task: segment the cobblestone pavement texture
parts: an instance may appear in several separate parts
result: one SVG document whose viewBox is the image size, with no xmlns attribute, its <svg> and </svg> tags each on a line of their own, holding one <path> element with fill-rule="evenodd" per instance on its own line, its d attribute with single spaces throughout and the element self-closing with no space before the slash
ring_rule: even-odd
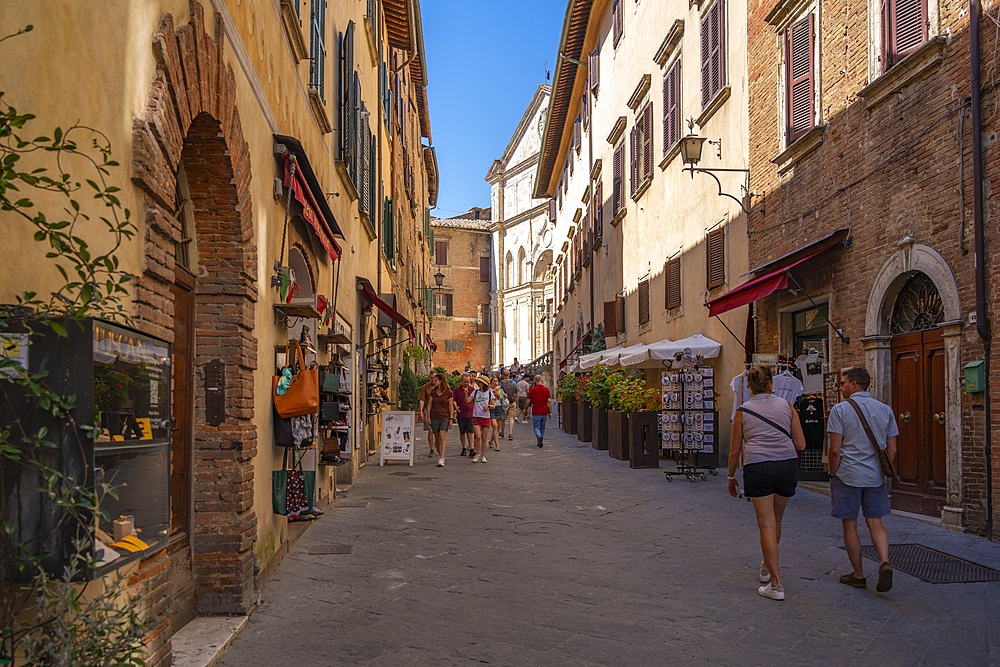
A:
<svg viewBox="0 0 1000 667">
<path fill-rule="evenodd" d="M 436 468 L 421 440 L 416 465 L 366 466 L 341 504 L 368 502 L 367 507 L 330 507 L 294 547 L 263 592 L 263 603 L 219 664 L 226 665 L 560 665 L 1000 665 L 1000 583 L 932 585 L 897 571 L 891 592 L 875 593 L 876 564 L 866 559 L 867 591 L 841 585 L 838 576 L 851 570 L 842 542 L 840 522 L 829 517 L 829 498 L 800 488 L 786 512 L 780 553 L 786 600 L 780 603 L 757 595 L 760 550 L 751 504 L 727 495 L 724 473 L 692 484 L 679 477 L 668 484 L 661 469 L 635 470 L 550 425 L 543 450 L 536 447 L 530 425 L 516 424 L 515 438 L 481 465 L 458 455 L 457 434 L 445 468 Z M 902 517 L 886 518 L 891 543 L 920 543 L 1000 570 L 1000 545 Z M 353 544 L 352 555 L 309 555 L 310 547 Z M 862 526 L 862 544 L 871 544 Z"/>
</svg>

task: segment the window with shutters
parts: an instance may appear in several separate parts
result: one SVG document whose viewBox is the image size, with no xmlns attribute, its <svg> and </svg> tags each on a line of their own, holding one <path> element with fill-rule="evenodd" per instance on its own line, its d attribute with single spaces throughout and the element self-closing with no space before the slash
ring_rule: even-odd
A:
<svg viewBox="0 0 1000 667">
<path fill-rule="evenodd" d="M 340 94 L 339 117 L 340 143 L 340 159 L 346 166 L 352 181 L 356 178 L 357 155 L 358 115 L 356 107 L 358 98 L 357 81 L 354 70 L 354 21 L 349 21 L 346 29 L 340 38 Z"/>
<path fill-rule="evenodd" d="M 581 114 L 583 125 L 583 129 L 586 130 L 589 128 L 590 112 L 590 95 L 585 91 L 582 96 L 581 103 Z"/>
<path fill-rule="evenodd" d="M 652 130 L 652 103 L 648 103 L 638 115 L 635 124 L 630 134 L 630 195 L 635 199 L 639 198 L 648 186 L 648 182 L 652 177 L 653 173 Z"/>
<path fill-rule="evenodd" d="M 626 304 L 624 295 L 618 295 L 616 298 L 616 312 L 617 310 L 616 320 L 617 326 L 616 333 L 620 334 L 626 332 Z"/>
<path fill-rule="evenodd" d="M 617 221 L 619 213 L 624 210 L 625 190 L 624 172 L 625 150 L 624 140 L 614 150 L 613 158 L 612 179 L 612 207 L 613 225 Z"/>
<path fill-rule="evenodd" d="M 669 310 L 681 306 L 680 261 L 680 257 L 666 261 L 665 269 L 665 308 Z"/>
<path fill-rule="evenodd" d="M 382 233 L 382 249 L 386 259 L 390 261 L 390 265 L 394 263 L 395 253 L 395 236 L 394 201 L 388 197 L 383 200 Z"/>
<path fill-rule="evenodd" d="M 478 304 L 477 321 L 477 333 L 490 333 L 490 308 L 489 304 Z"/>
<path fill-rule="evenodd" d="M 709 290 L 725 284 L 725 262 L 724 239 L 724 228 L 719 228 L 709 233 L 706 240 L 707 254 L 707 286 Z"/>
<path fill-rule="evenodd" d="M 490 256 L 480 256 L 480 262 L 479 283 L 490 283 Z"/>
<path fill-rule="evenodd" d="M 701 24 L 702 107 L 707 107 L 714 98 L 726 85 L 727 81 L 725 55 L 725 7 L 724 0 L 716 0 L 703 16 Z"/>
<path fill-rule="evenodd" d="M 648 323 L 650 319 L 649 298 L 649 279 L 638 282 L 638 308 L 639 324 L 642 325 Z"/>
<path fill-rule="evenodd" d="M 557 203 L 555 198 L 551 198 L 548 203 L 548 218 L 550 222 L 555 222 L 557 215 L 557 209 L 556 207 Z"/>
<path fill-rule="evenodd" d="M 785 97 L 786 141 L 789 145 L 806 133 L 815 125 L 815 38 L 814 15 L 811 13 L 804 18 L 791 25 L 785 32 Z"/>
<path fill-rule="evenodd" d="M 322 102 L 326 104 L 325 91 L 325 66 L 327 55 L 325 42 L 326 12 L 327 6 L 325 0 L 311 0 L 310 5 L 310 70 L 309 87 L 318 93 Z"/>
<path fill-rule="evenodd" d="M 608 302 L 604 302 L 604 332 L 606 336 L 614 336 L 618 332 L 617 319 L 617 301 L 610 301 Z"/>
<path fill-rule="evenodd" d="M 594 185 L 593 205 L 592 203 L 594 236 L 595 247 L 603 235 L 603 181 L 599 180 Z"/>
<path fill-rule="evenodd" d="M 682 130 L 681 95 L 680 81 L 681 69 L 681 61 L 678 57 L 668 70 L 663 82 L 663 154 L 664 158 L 676 146 L 680 139 Z"/>
<path fill-rule="evenodd" d="M 613 22 L 613 45 L 616 49 L 620 41 L 623 33 L 623 8 L 624 0 L 614 0 L 612 8 Z"/>
<path fill-rule="evenodd" d="M 581 115 L 578 115 L 575 120 L 574 125 L 574 134 L 573 141 L 575 150 L 579 155 L 582 143 L 582 120 Z M 570 161 L 570 174 L 572 174 L 573 169 L 572 158 Z"/>
<path fill-rule="evenodd" d="M 600 52 L 599 47 L 588 55 L 588 73 L 590 90 L 596 95 L 599 85 L 600 63 Z"/>
<path fill-rule="evenodd" d="M 448 265 L 448 241 L 436 241 L 435 244 L 434 263 L 438 265 Z"/>
<path fill-rule="evenodd" d="M 927 0 L 881 0 L 881 28 L 883 72 L 892 67 L 918 48 L 928 40 L 929 24 Z"/>
<path fill-rule="evenodd" d="M 453 294 L 434 294 L 434 307 L 433 314 L 436 316 L 445 316 L 449 317 L 453 316 Z"/>
</svg>

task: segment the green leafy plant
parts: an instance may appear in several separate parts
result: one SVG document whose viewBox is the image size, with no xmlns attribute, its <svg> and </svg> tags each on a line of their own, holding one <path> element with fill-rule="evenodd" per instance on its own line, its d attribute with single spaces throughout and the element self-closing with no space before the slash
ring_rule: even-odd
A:
<svg viewBox="0 0 1000 667">
<path fill-rule="evenodd" d="M 638 371 L 626 371 L 622 378 L 610 389 L 610 403 L 611 409 L 623 412 L 634 412 L 652 410 L 658 410 L 660 405 L 660 395 L 658 390 L 653 388 L 647 388 L 645 382 L 640 378 Z"/>
<path fill-rule="evenodd" d="M 575 397 L 575 393 L 578 382 L 578 378 L 570 374 L 567 374 L 560 378 L 557 384 L 557 395 L 560 400 L 566 400 Z"/>
<path fill-rule="evenodd" d="M 611 391 L 623 378 L 627 372 L 623 369 L 615 368 L 602 364 L 594 368 L 589 377 L 586 390 L 586 399 L 596 408 L 605 409 L 609 407 Z"/>
<path fill-rule="evenodd" d="M 417 381 L 417 377 L 409 367 L 408 365 L 404 365 L 400 378 L 398 391 L 401 410 L 417 410 L 418 406 L 419 388 Z"/>
<path fill-rule="evenodd" d="M 59 446 L 46 427 L 27 427 L 25 413 L 45 413 L 66 426 L 66 432 L 78 435 L 74 445 L 83 451 L 83 438 L 97 436 L 98 425 L 75 422 L 76 395 L 60 396 L 47 384 L 47 373 L 31 373 L 12 358 L 0 355 L 0 405 L 12 417 L 0 426 L 0 469 L 37 480 L 35 491 L 59 512 L 59 530 L 74 535 L 68 561 L 57 575 L 45 567 L 54 530 L 30 536 L 20 535 L 4 489 L 0 510 L 0 664 L 8 664 L 16 654 L 23 664 L 66 667 L 78 665 L 143 665 L 142 640 L 154 619 L 143 618 L 123 576 L 98 579 L 91 531 L 96 522 L 110 520 L 101 503 L 105 497 L 118 498 L 116 489 L 102 481 L 91 488 L 52 464 Z M 55 288 L 45 295 L 30 291 L 15 295 L 16 304 L 0 307 L 0 334 L 46 332 L 63 337 L 69 335 L 65 323 L 92 317 L 127 321 L 123 299 L 132 276 L 120 269 L 117 251 L 137 233 L 128 210 L 121 207 L 116 187 L 106 182 L 115 163 L 107 136 L 83 125 L 55 129 L 49 137 L 25 135 L 34 115 L 17 111 L 0 93 L 0 209 L 8 226 L 19 222 L 34 229 L 34 241 L 45 247 L 46 258 L 61 276 Z M 99 400 L 122 404 L 135 378 L 113 370 L 98 377 Z M 32 194 L 63 200 L 61 214 L 51 217 L 35 207 Z M 107 234 L 92 246 L 77 228 L 86 223 L 93 229 L 94 218 L 102 222 Z M 67 164 L 88 171 L 91 177 L 78 180 L 67 171 Z M 81 149 L 78 142 L 88 139 L 90 150 Z M 30 25 L 0 42 L 33 29 Z M 32 167 L 21 167 L 27 157 Z M 16 406 L 12 394 L 21 397 Z"/>
<path fill-rule="evenodd" d="M 404 347 L 402 354 L 405 365 L 409 365 L 410 362 L 413 362 L 415 368 L 418 368 L 429 360 L 429 352 L 419 345 L 411 344 Z"/>
<path fill-rule="evenodd" d="M 591 342 L 586 348 L 586 354 L 602 351 L 606 349 L 606 340 L 604 334 L 604 330 L 603 323 L 599 323 L 594 327 L 590 338 Z"/>
</svg>

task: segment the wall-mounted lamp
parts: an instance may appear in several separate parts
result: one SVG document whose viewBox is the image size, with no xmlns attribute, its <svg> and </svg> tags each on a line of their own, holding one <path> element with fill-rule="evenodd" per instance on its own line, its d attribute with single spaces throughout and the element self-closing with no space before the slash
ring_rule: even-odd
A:
<svg viewBox="0 0 1000 667">
<path fill-rule="evenodd" d="M 433 275 L 437 287 L 440 288 L 442 287 L 445 276 L 440 270 Z"/>
<path fill-rule="evenodd" d="M 716 168 L 712 169 L 696 167 L 701 159 L 703 145 L 708 139 L 697 135 L 692 131 L 695 123 L 694 119 L 688 119 L 689 134 L 680 139 L 680 151 L 682 159 L 693 180 L 695 172 L 704 173 L 712 177 L 716 182 L 719 190 L 718 195 L 729 198 L 737 202 L 742 210 L 749 216 L 750 211 L 741 199 L 727 193 L 723 192 L 721 182 L 714 172 L 745 173 L 747 182 L 741 187 L 745 195 L 749 195 L 749 169 L 725 168 Z M 717 141 L 710 141 L 708 143 L 719 146 L 719 156 L 721 160 L 721 138 Z"/>
</svg>

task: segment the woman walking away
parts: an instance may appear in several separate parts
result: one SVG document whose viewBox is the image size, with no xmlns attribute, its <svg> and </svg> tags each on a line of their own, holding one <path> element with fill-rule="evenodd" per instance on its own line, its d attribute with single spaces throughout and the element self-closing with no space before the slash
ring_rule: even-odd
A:
<svg viewBox="0 0 1000 667">
<path fill-rule="evenodd" d="M 474 406 L 473 419 L 473 427 L 475 435 L 475 454 L 472 462 L 487 462 L 484 452 L 486 447 L 486 442 L 490 424 L 490 409 L 494 404 L 495 399 L 489 389 L 489 382 L 485 377 L 480 376 L 475 379 L 478 384 L 477 388 L 472 392 L 471 397 Z"/>
<path fill-rule="evenodd" d="M 431 381 L 434 385 L 429 394 L 430 405 L 428 409 L 432 436 L 435 440 L 435 445 L 440 457 L 437 463 L 437 467 L 444 467 L 445 461 L 446 436 L 455 414 L 455 404 L 452 391 L 441 374 L 433 374 Z"/>
<path fill-rule="evenodd" d="M 752 500 L 760 533 L 760 542 L 764 560 L 761 565 L 759 595 L 776 600 L 784 600 L 784 590 L 780 580 L 779 569 L 778 544 L 780 540 L 782 518 L 789 499 L 794 495 L 797 482 L 797 452 L 805 449 L 805 440 L 798 417 L 789 402 L 772 394 L 772 372 L 767 366 L 756 365 L 749 368 L 748 379 L 752 396 L 737 410 L 733 425 L 732 438 L 728 464 L 728 488 L 731 496 L 738 497 L 738 486 L 734 472 L 745 449 L 744 482 L 745 494 Z"/>
<path fill-rule="evenodd" d="M 499 451 L 498 436 L 502 437 L 501 429 L 502 431 L 505 410 L 502 405 L 504 394 L 499 382 L 498 378 L 494 376 L 491 380 L 490 391 L 493 396 L 495 407 L 490 407 L 490 414 L 491 428 L 489 446 L 492 449 Z"/>
<path fill-rule="evenodd" d="M 474 383 L 469 373 L 464 373 L 461 377 L 461 383 L 453 392 L 456 407 L 458 428 L 462 447 L 460 456 L 472 456 L 474 451 L 474 433 L 473 422 L 474 406 L 472 400 L 472 394 L 474 390 Z"/>
</svg>

